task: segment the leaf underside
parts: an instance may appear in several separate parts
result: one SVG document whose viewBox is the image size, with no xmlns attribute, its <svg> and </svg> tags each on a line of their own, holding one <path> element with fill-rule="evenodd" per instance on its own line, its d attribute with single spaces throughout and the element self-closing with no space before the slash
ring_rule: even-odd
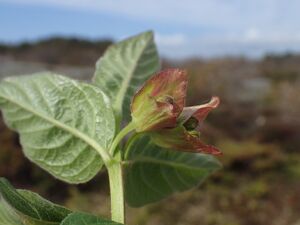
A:
<svg viewBox="0 0 300 225">
<path fill-rule="evenodd" d="M 220 168 L 220 163 L 212 156 L 203 154 L 174 151 L 163 149 L 155 145 L 148 136 L 137 135 L 129 143 L 126 150 L 125 167 L 125 197 L 128 204 L 134 207 L 138 207 L 158 201 L 172 194 L 172 193 L 184 191 L 197 186 L 207 178 L 211 173 Z"/>
<path fill-rule="evenodd" d="M 92 215 L 83 213 L 78 213 L 76 212 L 71 214 L 60 224 L 63 225 L 123 225 L 119 223 L 118 223 L 105 219 L 100 218 Z"/>
<path fill-rule="evenodd" d="M 130 106 L 131 98 L 140 86 L 152 75 L 159 70 L 160 66 L 159 58 L 153 38 L 153 32 L 146 32 L 130 38 L 113 45 L 108 48 L 103 57 L 102 56 L 96 64 L 96 69 L 93 80 L 95 85 L 99 86 L 110 98 L 112 101 L 113 107 L 118 114 L 122 114 L 124 119 L 128 121 L 130 120 Z"/>
<path fill-rule="evenodd" d="M 20 220 L 16 214 L 13 210 L 9 208 L 2 198 L 0 198 L 0 225 L 24 225 Z"/>
<path fill-rule="evenodd" d="M 57 178 L 70 183 L 82 183 L 87 181 L 94 177 L 101 168 L 103 163 L 99 155 L 92 146 L 91 143 L 96 143 L 102 148 L 106 149 L 110 144 L 114 135 L 115 124 L 114 117 L 108 98 L 95 86 L 75 81 L 66 77 L 46 72 L 32 75 L 7 78 L 0 83 L 0 104 L 6 124 L 20 134 L 20 140 L 25 154 L 30 160 L 34 162 Z"/>
<path fill-rule="evenodd" d="M 18 190 L 14 189 L 6 179 L 0 177 L 0 196 L 1 200 L 0 209 L 0 221 L 8 221 L 2 224 L 8 224 L 17 225 L 21 224 L 30 225 L 53 225 L 58 224 L 67 216 L 71 213 L 71 211 L 61 206 L 52 203 L 44 199 L 37 194 L 26 190 Z M 4 215 L 5 213 L 6 217 Z"/>
</svg>

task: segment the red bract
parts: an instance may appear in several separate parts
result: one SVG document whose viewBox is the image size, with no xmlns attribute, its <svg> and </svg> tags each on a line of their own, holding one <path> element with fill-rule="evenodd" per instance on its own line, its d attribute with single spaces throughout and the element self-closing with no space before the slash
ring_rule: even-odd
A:
<svg viewBox="0 0 300 225">
<path fill-rule="evenodd" d="M 217 155 L 223 154 L 216 147 L 204 144 L 200 139 L 200 130 L 201 124 L 210 111 L 218 106 L 219 102 L 219 97 L 213 97 L 209 103 L 197 106 L 189 107 L 185 107 L 178 120 L 177 127 L 171 128 L 161 129 L 160 131 L 154 132 L 151 135 L 155 143 L 163 147 L 167 148 L 171 148 L 183 151 L 192 152 L 199 152 Z"/>
<path fill-rule="evenodd" d="M 131 107 L 132 120 L 136 128 L 136 132 L 150 132 L 152 139 L 157 145 L 168 148 L 191 152 L 199 152 L 217 155 L 222 153 L 215 147 L 204 144 L 200 139 L 200 126 L 203 121 L 211 110 L 217 107 L 219 103 L 219 97 L 213 97 L 209 103 L 201 105 L 189 107 L 184 107 L 185 103 L 187 83 L 187 75 L 185 71 L 177 69 L 169 69 L 158 73 L 148 80 L 140 90 L 136 94 L 133 99 Z"/>
</svg>

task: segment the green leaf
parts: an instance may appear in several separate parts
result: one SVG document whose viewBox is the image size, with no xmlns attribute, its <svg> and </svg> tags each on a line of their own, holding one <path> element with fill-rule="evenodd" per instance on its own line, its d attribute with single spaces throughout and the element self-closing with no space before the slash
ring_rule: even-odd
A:
<svg viewBox="0 0 300 225">
<path fill-rule="evenodd" d="M 4 201 L 4 200 L 0 198 L 0 225 L 24 225 L 20 220 L 18 217 L 18 215 L 8 206 L 7 205 Z"/>
<path fill-rule="evenodd" d="M 125 163 L 126 167 L 125 174 L 125 198 L 129 206 L 138 207 L 158 201 L 172 194 L 172 193 L 184 191 L 196 186 L 205 180 L 211 173 L 220 168 L 220 162 L 211 156 L 203 154 L 174 151 L 163 149 L 152 143 L 150 137 L 146 136 L 136 135 L 129 143 L 126 150 Z"/>
<path fill-rule="evenodd" d="M 20 133 L 20 140 L 26 156 L 41 167 L 49 172 L 54 176 L 69 183 L 82 183 L 87 181 L 94 177 L 101 168 L 103 164 L 99 152 L 104 157 L 108 158 L 108 154 L 105 150 L 110 145 L 114 135 L 115 124 L 113 112 L 110 106 L 109 99 L 95 86 L 75 81 L 65 77 L 45 72 L 28 76 L 13 77 L 3 80 L 0 84 L 0 105 L 7 125 Z"/>
<path fill-rule="evenodd" d="M 23 190 L 18 190 L 14 189 L 6 179 L 0 177 L 0 193 L 2 201 L 2 210 L 5 211 L 10 212 L 9 219 L 13 221 L 14 220 L 16 224 L 23 224 L 18 221 L 22 221 L 26 225 L 53 225 L 58 224 L 67 216 L 71 213 L 71 211 L 61 206 L 52 203 L 44 199 L 37 194 L 29 191 Z"/>
<path fill-rule="evenodd" d="M 152 75 L 157 72 L 160 66 L 158 54 L 154 42 L 152 32 L 146 32 L 130 38 L 109 47 L 104 56 L 99 59 L 96 65 L 96 69 L 93 80 L 95 84 L 101 88 L 111 99 L 113 103 L 113 107 L 118 114 L 123 115 L 126 120 L 130 120 L 130 104 L 132 96 L 143 83 Z"/>
<path fill-rule="evenodd" d="M 83 213 L 78 213 L 76 212 L 71 214 L 60 224 L 63 225 L 123 225 L 119 223 L 118 223 L 105 219 L 100 218 L 92 215 Z"/>
</svg>

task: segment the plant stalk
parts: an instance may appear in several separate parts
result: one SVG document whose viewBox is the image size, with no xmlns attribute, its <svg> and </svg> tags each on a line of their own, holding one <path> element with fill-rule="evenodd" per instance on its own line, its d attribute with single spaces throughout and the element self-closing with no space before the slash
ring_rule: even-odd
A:
<svg viewBox="0 0 300 225">
<path fill-rule="evenodd" d="M 125 222 L 125 211 L 124 190 L 123 177 L 122 162 L 121 151 L 117 155 L 115 151 L 124 137 L 134 129 L 134 124 L 131 122 L 118 133 L 113 142 L 109 150 L 109 151 L 114 157 L 107 166 L 108 171 L 110 188 L 111 208 L 111 219 L 116 222 L 124 224 Z"/>
<path fill-rule="evenodd" d="M 108 169 L 110 188 L 111 208 L 111 219 L 116 222 L 120 223 L 125 224 L 125 209 L 124 192 L 123 177 L 122 170 L 122 166 L 120 162 L 116 162 L 112 164 L 111 164 L 109 168 Z"/>
<path fill-rule="evenodd" d="M 115 138 L 109 150 L 109 154 L 110 152 L 113 156 L 114 154 L 116 149 L 119 144 L 123 138 L 135 128 L 133 123 L 131 122 L 119 132 Z"/>
</svg>

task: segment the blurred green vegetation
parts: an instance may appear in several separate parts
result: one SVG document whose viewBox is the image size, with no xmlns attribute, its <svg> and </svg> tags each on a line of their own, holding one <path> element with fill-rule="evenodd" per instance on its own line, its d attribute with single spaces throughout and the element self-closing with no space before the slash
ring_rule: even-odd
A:
<svg viewBox="0 0 300 225">
<path fill-rule="evenodd" d="M 168 60 L 163 60 L 163 67 L 178 67 L 187 69 L 190 75 L 188 104 L 195 105 L 208 101 L 212 95 L 220 96 L 222 102 L 219 108 L 214 110 L 203 125 L 203 139 L 221 149 L 224 154 L 220 159 L 224 165 L 223 169 L 213 176 L 200 188 L 173 196 L 161 202 L 139 209 L 128 208 L 128 224 L 151 225 L 263 225 L 269 224 L 280 225 L 299 225 L 300 221 L 300 68 L 300 55 L 284 54 L 286 55 L 269 55 L 259 60 L 252 60 L 244 58 L 192 59 L 173 62 Z M 96 179 L 86 184 L 75 186 L 62 183 L 30 163 L 22 154 L 17 134 L 7 129 L 1 119 L 0 128 L 0 176 L 5 176 L 18 187 L 32 189 L 53 200 L 65 204 L 71 208 L 109 216 L 109 203 L 106 173 L 99 174 Z M 0 75 L 5 76 L 10 67 L 20 68 L 19 75 L 24 71 L 37 71 L 43 68 L 55 71 L 72 68 L 82 75 L 82 79 L 88 79 L 86 67 L 92 71 L 93 64 L 111 42 L 110 40 L 90 42 L 84 40 L 55 38 L 33 43 L 27 43 L 16 46 L 0 45 L 0 69 Z"/>
</svg>

